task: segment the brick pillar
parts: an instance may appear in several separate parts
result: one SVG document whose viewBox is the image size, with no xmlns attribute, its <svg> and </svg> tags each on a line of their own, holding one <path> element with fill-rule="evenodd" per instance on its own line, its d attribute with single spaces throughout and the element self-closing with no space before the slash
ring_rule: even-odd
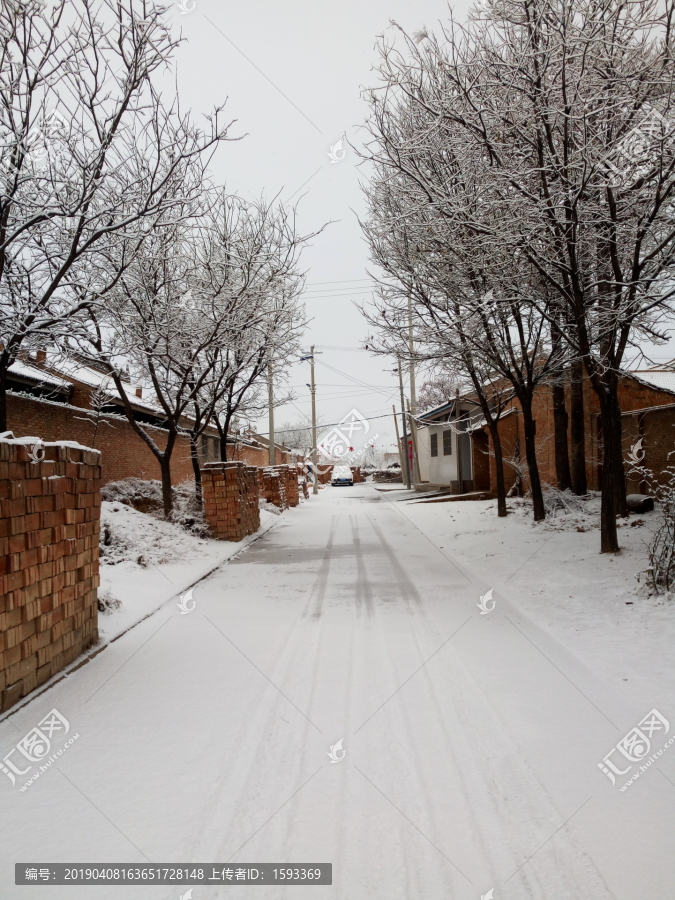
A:
<svg viewBox="0 0 675 900">
<path fill-rule="evenodd" d="M 69 442 L 41 444 L 38 438 L 14 439 L 9 431 L 0 438 L 0 710 L 4 711 L 70 663 L 98 639 L 99 532 L 100 522 L 100 453 Z"/>
<path fill-rule="evenodd" d="M 258 474 L 255 467 L 249 466 L 240 461 L 207 463 L 202 470 L 202 486 L 206 518 L 213 537 L 221 540 L 238 541 L 260 529 L 260 523 Z"/>
<path fill-rule="evenodd" d="M 285 476 L 278 471 L 276 471 L 276 467 L 265 467 L 263 470 L 264 498 L 269 502 L 283 510 L 287 508 Z"/>
<path fill-rule="evenodd" d="M 294 507 L 299 505 L 299 491 L 297 470 L 294 465 L 285 464 L 273 467 L 274 471 L 278 473 L 284 486 L 287 507 Z"/>
<path fill-rule="evenodd" d="M 322 466 L 323 471 L 320 471 L 318 475 L 318 480 L 320 484 L 329 484 L 331 481 L 333 468 L 333 464 L 329 466 Z"/>
<path fill-rule="evenodd" d="M 302 492 L 304 498 L 309 499 L 308 481 L 305 470 L 302 464 L 298 463 L 295 468 L 298 485 L 298 490 Z"/>
</svg>

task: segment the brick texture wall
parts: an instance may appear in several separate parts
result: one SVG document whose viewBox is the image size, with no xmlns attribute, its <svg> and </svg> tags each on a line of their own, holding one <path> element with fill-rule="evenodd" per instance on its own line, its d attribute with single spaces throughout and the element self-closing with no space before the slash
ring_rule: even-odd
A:
<svg viewBox="0 0 675 900">
<path fill-rule="evenodd" d="M 16 440 L 0 438 L 0 709 L 4 711 L 66 666 L 98 639 L 98 609 L 97 604 L 101 468 L 99 452 L 55 443 L 45 447 L 44 461 L 32 462 L 27 446 Z"/>
<path fill-rule="evenodd" d="M 258 470 L 259 488 L 261 497 L 284 511 L 288 506 L 286 491 L 286 481 L 282 473 L 271 467 L 266 467 Z"/>
<path fill-rule="evenodd" d="M 202 470 L 202 486 L 206 518 L 212 534 L 217 540 L 239 541 L 258 530 L 260 526 L 258 475 L 255 467 L 247 466 L 242 462 L 233 461 L 228 463 L 209 463 Z"/>
<path fill-rule="evenodd" d="M 103 451 L 101 462 L 103 484 L 133 476 L 149 480 L 161 478 L 161 472 L 155 457 L 145 443 L 124 419 L 113 416 L 104 416 L 96 432 L 93 424 L 86 420 L 88 410 L 65 404 L 8 394 L 8 419 L 9 425 L 16 437 L 38 435 L 45 441 L 74 441 Z M 179 436 L 173 453 L 171 465 L 173 483 L 177 484 L 193 478 L 188 437 Z M 158 446 L 162 448 L 166 445 L 167 433 L 164 429 L 145 425 Z"/>
<path fill-rule="evenodd" d="M 643 436 L 644 450 L 652 462 L 644 462 L 658 475 L 666 465 L 667 453 L 675 448 L 675 408 L 632 416 L 624 414 L 630 411 L 673 404 L 675 395 L 639 382 L 632 377 L 623 377 L 620 382 L 618 394 L 622 415 L 623 446 L 627 451 L 639 436 Z M 536 449 L 541 481 L 556 486 L 554 432 L 552 398 L 550 388 L 543 386 L 536 391 L 533 404 L 533 414 L 536 421 Z M 601 486 L 599 476 L 602 457 L 601 443 L 599 439 L 599 403 L 588 379 L 584 378 L 583 383 L 587 482 L 590 489 L 599 490 Z M 515 414 L 508 415 L 500 422 L 499 429 L 504 457 L 512 456 L 518 442 L 522 460 L 526 459 L 522 419 L 518 404 L 514 401 Z M 506 464 L 504 470 L 507 492 L 515 480 L 515 471 Z M 490 485 L 493 492 L 496 487 L 496 475 L 494 457 L 490 456 Z M 569 415 L 570 397 L 566 391 L 566 406 Z M 524 491 L 530 487 L 527 476 L 524 480 Z M 630 483 L 629 490 L 634 491 L 637 483 Z M 474 461 L 477 455 L 474 445 Z"/>
<path fill-rule="evenodd" d="M 653 472 L 657 481 L 664 483 L 667 479 L 666 468 L 675 466 L 675 408 L 653 409 L 636 415 L 623 415 L 622 420 L 622 435 L 625 459 L 632 446 L 642 439 L 642 446 L 638 453 L 642 458 L 641 466 Z M 627 467 L 627 493 L 649 493 L 650 485 L 639 477 L 632 467 Z"/>
<path fill-rule="evenodd" d="M 287 507 L 295 507 L 299 505 L 299 490 L 297 469 L 295 465 L 278 465 L 271 468 L 278 473 L 283 483 L 286 502 Z"/>
</svg>

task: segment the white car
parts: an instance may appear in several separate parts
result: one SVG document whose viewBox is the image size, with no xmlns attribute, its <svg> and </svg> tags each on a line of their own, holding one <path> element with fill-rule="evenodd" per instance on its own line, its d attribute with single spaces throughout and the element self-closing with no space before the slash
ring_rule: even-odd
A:
<svg viewBox="0 0 675 900">
<path fill-rule="evenodd" d="M 331 483 L 333 486 L 338 485 L 345 485 L 353 486 L 353 474 L 351 468 L 345 465 L 340 466 L 334 466 L 331 477 Z"/>
</svg>

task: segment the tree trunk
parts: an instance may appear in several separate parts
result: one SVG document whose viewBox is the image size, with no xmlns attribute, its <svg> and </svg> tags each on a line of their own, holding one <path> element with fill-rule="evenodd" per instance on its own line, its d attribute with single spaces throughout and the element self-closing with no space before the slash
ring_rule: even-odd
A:
<svg viewBox="0 0 675 900">
<path fill-rule="evenodd" d="M 7 431 L 7 392 L 6 381 L 7 371 L 4 366 L 0 368 L 0 433 L 6 431 Z"/>
<path fill-rule="evenodd" d="M 159 460 L 161 471 L 163 505 L 165 517 L 168 518 L 172 511 L 172 487 L 170 465 L 170 455 L 163 454 Z"/>
<path fill-rule="evenodd" d="M 579 496 L 587 494 L 587 489 L 585 446 L 585 433 L 584 410 L 582 374 L 583 376 L 583 365 L 581 360 L 573 360 L 570 369 L 571 374 L 570 385 L 570 411 L 571 475 L 571 484 L 573 492 Z"/>
<path fill-rule="evenodd" d="M 620 413 L 617 419 L 617 407 L 616 399 L 610 391 L 597 394 L 600 399 L 603 451 L 602 490 L 601 513 L 601 552 L 617 552 L 619 549 L 616 525 L 616 500 L 618 489 L 616 484 L 618 467 L 617 462 L 617 420 L 620 440 Z M 623 463 L 619 453 L 619 463 Z"/>
<path fill-rule="evenodd" d="M 201 471 L 198 450 L 197 439 L 191 433 L 190 437 L 191 459 L 195 481 L 195 496 L 200 508 L 203 504 Z"/>
<path fill-rule="evenodd" d="M 214 417 L 219 436 L 219 444 L 220 462 L 227 462 L 226 430 L 225 433 L 218 418 Z"/>
<path fill-rule="evenodd" d="M 554 430 L 555 464 L 558 487 L 561 492 L 572 488 L 568 449 L 568 416 L 565 404 L 565 390 L 562 383 L 554 383 L 551 389 L 552 395 Z"/>
<path fill-rule="evenodd" d="M 495 460 L 498 513 L 498 517 L 507 517 L 506 502 L 506 495 L 504 473 L 503 460 L 501 444 L 497 423 L 489 422 L 488 426 L 492 440 Z"/>
<path fill-rule="evenodd" d="M 545 519 L 545 510 L 536 454 L 535 438 L 536 434 L 536 423 L 532 416 L 529 398 L 524 403 L 521 399 L 521 407 L 523 411 L 523 420 L 526 456 L 533 504 L 534 520 L 541 521 Z"/>
<path fill-rule="evenodd" d="M 626 518 L 629 514 L 626 496 L 626 486 L 625 469 L 623 459 L 622 430 L 622 425 L 621 412 L 616 392 L 613 393 L 615 426 L 614 438 L 615 442 L 614 455 L 614 459 L 616 468 L 614 481 L 615 489 L 615 514 Z"/>
</svg>

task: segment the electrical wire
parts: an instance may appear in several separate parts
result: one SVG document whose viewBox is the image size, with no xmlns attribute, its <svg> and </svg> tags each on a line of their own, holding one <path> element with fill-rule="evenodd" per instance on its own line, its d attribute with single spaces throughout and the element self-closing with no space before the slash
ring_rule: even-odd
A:
<svg viewBox="0 0 675 900">
<path fill-rule="evenodd" d="M 386 414 L 374 416 L 362 416 L 367 421 L 372 421 L 377 419 L 386 418 L 395 414 L 391 412 Z M 342 423 L 338 422 L 339 423 L 317 424 L 317 428 L 325 428 L 336 427 Z M 305 431 L 309 426 L 304 426 L 297 428 L 287 429 L 283 429 L 284 432 Z M 256 432 L 257 435 L 264 436 L 269 435 L 269 432 Z M 396 412 L 396 416 L 403 415 L 399 412 Z M 303 411 L 299 410 L 297 411 L 301 412 Z"/>
<path fill-rule="evenodd" d="M 392 392 L 385 389 L 381 389 L 363 382 L 320 360 L 316 360 L 317 363 L 349 379 L 354 382 L 371 390 L 377 393 L 391 395 Z M 393 392 L 395 393 L 396 389 L 394 387 Z"/>
</svg>

